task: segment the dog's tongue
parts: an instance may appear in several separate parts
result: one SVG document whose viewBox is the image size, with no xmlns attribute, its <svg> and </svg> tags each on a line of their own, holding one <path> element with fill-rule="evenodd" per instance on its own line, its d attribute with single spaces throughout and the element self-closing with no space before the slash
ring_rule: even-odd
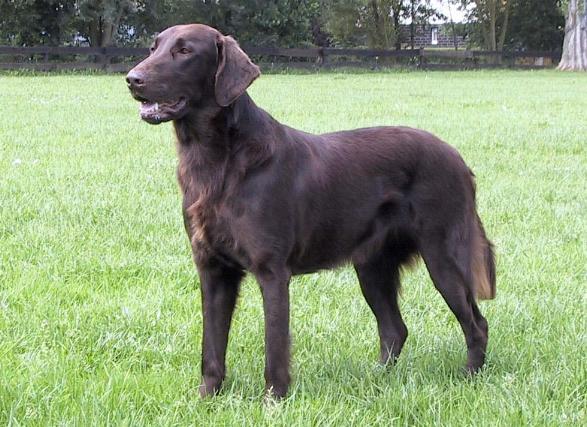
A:
<svg viewBox="0 0 587 427">
<path fill-rule="evenodd" d="M 142 117 L 149 116 L 151 116 L 158 113 L 159 111 L 159 103 L 155 102 L 142 102 L 140 105 L 140 113 Z"/>
</svg>

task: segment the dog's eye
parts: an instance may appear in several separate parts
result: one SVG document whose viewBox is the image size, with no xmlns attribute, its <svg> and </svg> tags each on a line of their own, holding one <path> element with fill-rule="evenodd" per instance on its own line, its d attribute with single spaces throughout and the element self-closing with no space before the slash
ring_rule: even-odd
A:
<svg viewBox="0 0 587 427">
<path fill-rule="evenodd" d="M 156 50 L 155 46 L 151 46 L 149 49 L 150 53 L 152 53 Z"/>
<path fill-rule="evenodd" d="M 191 50 L 185 47 L 182 48 L 177 51 L 181 54 L 187 54 L 191 53 Z"/>
</svg>

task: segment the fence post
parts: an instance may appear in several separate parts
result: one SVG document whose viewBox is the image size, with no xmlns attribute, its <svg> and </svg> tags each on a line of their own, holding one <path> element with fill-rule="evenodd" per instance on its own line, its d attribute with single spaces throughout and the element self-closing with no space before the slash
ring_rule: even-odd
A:
<svg viewBox="0 0 587 427">
<path fill-rule="evenodd" d="M 418 64 L 417 68 L 420 69 L 424 69 L 425 67 L 424 49 L 423 48 L 419 48 L 418 51 Z"/>
<path fill-rule="evenodd" d="M 102 47 L 100 50 L 99 58 L 100 68 L 106 72 L 108 60 L 107 53 L 107 49 L 106 47 Z"/>
<path fill-rule="evenodd" d="M 319 51 L 318 52 L 318 64 L 321 69 L 326 63 L 327 61 L 327 55 L 323 47 L 320 47 Z"/>
</svg>

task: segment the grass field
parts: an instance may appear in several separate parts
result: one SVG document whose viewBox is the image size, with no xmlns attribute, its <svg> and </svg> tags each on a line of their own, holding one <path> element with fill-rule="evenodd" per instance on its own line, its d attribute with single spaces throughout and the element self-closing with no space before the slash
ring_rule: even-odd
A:
<svg viewBox="0 0 587 427">
<path fill-rule="evenodd" d="M 249 90 L 254 99 L 282 122 L 314 133 L 386 123 L 426 128 L 458 148 L 477 176 L 479 209 L 487 231 L 496 245 L 498 265 L 498 299 L 480 304 L 491 328 L 486 370 L 472 380 L 464 377 L 465 343 L 459 325 L 431 283 L 422 265 L 404 275 L 401 306 L 410 334 L 397 366 L 385 369 L 377 365 L 378 345 L 375 324 L 351 268 L 298 277 L 291 284 L 293 355 L 291 394 L 284 402 L 263 405 L 263 327 L 260 291 L 250 277 L 244 282 L 228 349 L 228 377 L 222 395 L 204 402 L 198 398 L 201 321 L 198 281 L 183 228 L 175 172 L 176 159 L 171 125 L 152 127 L 138 120 L 138 106 L 128 95 L 123 76 L 0 76 L 0 425 L 409 425 L 587 425 L 587 74 L 497 71 L 493 72 L 266 75 Z"/>
</svg>

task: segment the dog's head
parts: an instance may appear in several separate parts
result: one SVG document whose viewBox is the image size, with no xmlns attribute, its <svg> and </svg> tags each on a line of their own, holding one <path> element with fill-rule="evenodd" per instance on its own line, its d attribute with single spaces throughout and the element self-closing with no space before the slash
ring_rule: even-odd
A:
<svg viewBox="0 0 587 427">
<path fill-rule="evenodd" d="M 213 28 L 199 24 L 173 26 L 159 34 L 151 47 L 150 55 L 130 71 L 126 78 L 131 93 L 135 99 L 141 102 L 140 111 L 141 118 L 151 124 L 156 124 L 185 117 L 191 110 L 214 101 L 220 107 L 226 107 L 234 102 L 260 74 L 259 69 L 240 48 L 235 40 L 229 36 L 224 36 Z"/>
</svg>

